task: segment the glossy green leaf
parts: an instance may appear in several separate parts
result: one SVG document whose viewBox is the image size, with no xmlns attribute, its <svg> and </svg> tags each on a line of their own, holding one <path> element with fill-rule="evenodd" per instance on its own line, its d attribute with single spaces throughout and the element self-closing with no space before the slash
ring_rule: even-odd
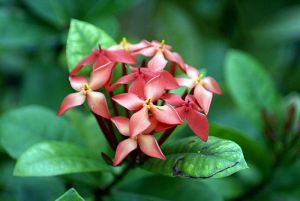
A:
<svg viewBox="0 0 300 201">
<path fill-rule="evenodd" d="M 241 148 L 234 142 L 211 136 L 207 142 L 203 142 L 198 137 L 194 136 L 192 137 L 188 137 L 171 143 L 162 148 L 167 159 L 166 161 L 153 158 L 148 159 L 142 167 L 155 173 L 159 173 L 164 175 L 177 177 L 198 178 L 219 178 L 228 176 L 247 167 Z"/>
<path fill-rule="evenodd" d="M 54 201 L 84 201 L 84 200 L 78 193 L 74 188 L 72 188 L 70 189 L 61 196 Z"/>
<path fill-rule="evenodd" d="M 100 157 L 87 149 L 83 147 L 74 144 L 62 142 L 57 142 L 54 141 L 50 142 L 43 142 L 35 145 L 28 149 L 18 160 L 14 171 L 14 175 L 19 176 L 48 176 L 59 175 L 63 174 L 84 172 L 101 171 L 107 171 L 108 167 L 104 164 Z"/>
<path fill-rule="evenodd" d="M 221 201 L 223 200 L 217 191 L 213 190 L 210 186 L 205 184 L 202 180 L 190 180 L 179 178 L 174 178 L 166 177 L 159 175 L 153 176 L 148 176 L 130 181 L 131 182 L 123 182 L 123 184 L 119 186 L 115 189 L 113 189 L 111 198 L 106 200 L 123 201 L 130 201 L 134 200 L 143 201 L 177 201 L 198 200 Z"/>
<path fill-rule="evenodd" d="M 225 64 L 225 80 L 227 85 L 234 100 L 243 111 L 259 125 L 261 124 L 261 111 L 263 108 L 269 111 L 274 111 L 278 105 L 278 95 L 274 87 L 270 76 L 259 62 L 249 55 L 240 51 L 236 50 L 230 50 L 226 57 Z"/>
<path fill-rule="evenodd" d="M 3 114 L 0 121 L 0 131 L 1 143 L 4 148 L 8 153 L 8 154 L 14 158 L 18 158 L 23 152 L 36 143 L 47 140 L 55 140 L 75 142 L 79 142 L 79 138 L 76 133 L 64 118 L 56 116 L 55 113 L 45 108 L 38 106 L 27 106 L 17 109 L 13 110 L 7 113 Z"/>
<path fill-rule="evenodd" d="M 235 142 L 242 148 L 243 152 L 244 155 L 247 162 L 250 162 L 260 168 L 260 170 L 265 172 L 266 173 L 268 172 L 271 167 L 273 159 L 271 153 L 264 147 L 258 142 L 256 142 L 248 137 L 247 136 L 247 135 L 239 131 L 232 128 L 228 128 L 215 124 L 210 124 L 209 129 L 211 135 L 225 139 L 231 140 Z M 256 157 L 259 156 L 261 157 Z"/>
<path fill-rule="evenodd" d="M 72 19 L 68 36 L 67 43 L 67 50 L 66 48 L 67 59 L 70 72 L 81 60 L 92 52 L 93 48 L 97 48 L 99 44 L 104 48 L 107 48 L 114 44 L 115 44 L 114 40 L 108 35 L 103 31 L 95 26 L 86 22 L 81 21 L 73 19 Z"/>
</svg>

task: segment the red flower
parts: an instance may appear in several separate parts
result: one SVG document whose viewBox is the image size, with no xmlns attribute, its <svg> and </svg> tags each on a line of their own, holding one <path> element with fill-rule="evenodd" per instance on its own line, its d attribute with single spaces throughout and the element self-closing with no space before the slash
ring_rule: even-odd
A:
<svg viewBox="0 0 300 201">
<path fill-rule="evenodd" d="M 151 70 L 156 71 L 160 71 L 164 69 L 167 63 L 167 59 L 172 62 L 177 63 L 182 70 L 185 72 L 183 59 L 181 57 L 178 53 L 172 52 L 170 51 L 171 47 L 172 46 L 166 45 L 164 40 L 160 43 L 156 41 L 149 42 L 144 40 L 143 43 L 148 45 L 148 46 L 136 51 L 133 51 L 133 55 L 140 55 L 138 54 L 148 57 L 152 57 L 148 64 L 148 66 Z"/>
<path fill-rule="evenodd" d="M 87 97 L 89 108 L 95 113 L 106 118 L 110 118 L 110 114 L 108 110 L 106 99 L 103 93 L 94 91 L 105 85 L 109 78 L 111 73 L 111 69 L 109 65 L 100 68 L 92 72 L 89 81 L 83 76 L 70 76 L 69 79 L 71 85 L 73 89 L 78 92 L 70 94 L 64 98 L 60 107 L 56 115 L 61 115 L 69 109 L 83 104 Z"/>
<path fill-rule="evenodd" d="M 84 58 L 70 73 L 71 77 L 77 74 L 84 66 L 88 65 L 93 64 L 93 70 L 95 70 L 98 68 L 108 64 L 109 63 L 117 63 L 136 64 L 136 62 L 133 56 L 132 56 L 127 52 L 123 50 L 113 50 L 100 48 L 98 49 L 94 49 L 91 54 Z"/>
<path fill-rule="evenodd" d="M 189 126 L 197 136 L 203 140 L 203 141 L 207 141 L 208 137 L 208 121 L 205 115 L 200 112 L 204 112 L 203 111 L 198 105 L 195 99 L 192 95 L 187 95 L 184 101 L 181 98 L 181 97 L 176 94 L 166 94 L 161 98 L 170 104 L 176 106 L 176 110 L 182 119 L 186 119 Z"/>
<path fill-rule="evenodd" d="M 184 86 L 190 88 L 194 88 L 194 95 L 197 101 L 206 114 L 208 113 L 213 93 L 220 94 L 221 94 L 221 90 L 218 85 L 216 81 L 211 77 L 204 77 L 203 79 L 203 74 L 200 74 L 198 70 L 190 66 L 186 65 L 186 72 L 189 78 L 176 78 L 177 81 L 180 86 Z"/>
<path fill-rule="evenodd" d="M 143 94 L 140 92 L 138 93 L 143 95 L 142 98 L 138 97 L 136 94 L 130 93 L 125 93 L 114 96 L 112 99 L 121 105 L 129 110 L 136 111 L 130 119 L 130 132 L 134 136 L 145 131 L 149 127 L 151 123 L 149 119 L 149 111 L 157 121 L 168 124 L 181 124 L 182 120 L 181 119 L 173 107 L 169 106 L 171 105 L 158 106 L 154 104 L 164 93 L 164 87 L 163 83 L 160 78 L 160 76 L 156 76 L 147 82 L 143 90 Z"/>
<path fill-rule="evenodd" d="M 152 118 L 150 118 L 150 122 L 151 122 L 147 129 L 142 133 L 138 133 L 138 135 L 132 135 L 130 132 L 130 121 L 128 118 L 124 117 L 118 117 L 120 116 L 111 118 L 112 121 L 116 126 L 122 135 L 129 137 L 121 142 L 119 144 L 116 150 L 115 156 L 114 163 L 115 166 L 121 163 L 125 157 L 139 146 L 140 150 L 145 154 L 151 157 L 158 158 L 164 160 L 166 159 L 159 146 L 154 136 L 150 134 L 148 134 L 152 132 L 156 125 L 156 120 Z"/>
</svg>

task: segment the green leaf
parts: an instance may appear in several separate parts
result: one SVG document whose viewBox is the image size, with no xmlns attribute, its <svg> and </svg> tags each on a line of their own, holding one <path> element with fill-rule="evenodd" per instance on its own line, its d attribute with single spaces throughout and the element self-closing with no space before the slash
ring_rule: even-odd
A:
<svg viewBox="0 0 300 201">
<path fill-rule="evenodd" d="M 151 158 L 144 163 L 143 168 L 153 172 L 169 176 L 193 178 L 219 178 L 228 176 L 247 167 L 241 148 L 234 142 L 210 136 L 208 142 L 203 142 L 198 137 L 194 136 L 178 140 L 165 146 L 163 150 L 167 160 L 162 160 Z"/>
<path fill-rule="evenodd" d="M 271 155 L 273 155 L 259 143 L 251 139 L 245 134 L 240 132 L 240 131 L 230 128 L 223 127 L 219 125 L 215 124 L 210 124 L 209 127 L 210 134 L 217 137 L 234 141 L 240 145 L 238 146 L 241 146 L 244 155 L 247 162 L 250 162 L 260 168 L 260 170 L 267 174 L 271 167 L 273 159 Z M 261 157 L 256 157 L 259 156 Z"/>
<path fill-rule="evenodd" d="M 264 40 L 268 42 L 290 42 L 298 40 L 300 37 L 300 6 L 293 6 L 293 7 L 282 10 L 275 15 L 272 15 L 272 17 L 266 20 L 265 19 L 263 24 L 262 22 L 255 30 L 254 28 L 253 35 L 259 40 Z"/>
<path fill-rule="evenodd" d="M 84 200 L 78 193 L 74 188 L 72 188 L 70 189 L 61 196 L 54 201 L 84 201 Z"/>
<path fill-rule="evenodd" d="M 68 36 L 67 43 L 67 47 L 66 51 L 68 64 L 70 72 L 84 57 L 85 57 L 91 53 L 93 49 L 94 48 L 98 47 L 99 43 L 103 48 L 107 48 L 114 44 L 115 44 L 114 40 L 102 30 L 93 25 L 86 22 L 81 21 L 73 19 L 72 18 Z"/>
<path fill-rule="evenodd" d="M 227 55 L 225 61 L 225 80 L 231 94 L 234 100 L 238 105 L 253 121 L 259 125 L 261 125 L 261 111 L 263 108 L 269 111 L 273 111 L 278 105 L 278 95 L 273 85 L 271 78 L 260 63 L 252 57 L 240 51 L 236 50 L 231 50 Z"/>
<path fill-rule="evenodd" d="M 2 145 L 9 155 L 14 158 L 18 158 L 23 152 L 33 145 L 39 142 L 47 140 L 55 140 L 62 141 L 79 142 L 79 138 L 74 130 L 69 126 L 67 121 L 61 117 L 56 116 L 55 113 L 45 108 L 38 106 L 26 106 L 9 112 L 5 114 L 1 117 L 0 124 L 0 133 L 1 141 Z"/>
<path fill-rule="evenodd" d="M 58 27 L 61 27 L 66 26 L 69 19 L 75 11 L 75 7 L 73 1 L 71 0 L 59 1 L 61 0 L 44 0 L 41 2 L 38 0 L 23 0 L 26 5 L 36 14 L 40 17 L 54 25 Z"/>
<path fill-rule="evenodd" d="M 1 188 L 0 193 L 0 200 L 3 201 L 53 201 L 65 191 L 65 185 L 64 181 L 60 178 L 56 177 L 29 178 L 29 177 L 23 178 L 25 177 L 16 177 L 12 175 L 13 169 L 16 162 L 12 160 L 6 161 L 1 160 L 0 169 L 1 174 L 0 175 L 0 184 Z"/>
<path fill-rule="evenodd" d="M 61 142 L 56 142 L 43 142 L 35 145 L 28 149 L 18 160 L 14 171 L 14 175 L 19 176 L 48 176 L 59 175 L 63 174 L 84 172 L 99 171 L 107 171 L 108 167 L 103 163 L 100 157 L 87 149 L 77 145 L 69 143 Z"/>
<path fill-rule="evenodd" d="M 112 191 L 112 198 L 107 200 L 126 201 L 138 200 L 141 201 L 176 201 L 199 200 L 195 198 L 201 198 L 201 200 L 218 201 L 223 201 L 222 197 L 217 192 L 200 180 L 190 180 L 179 178 L 174 178 L 166 177 L 159 175 L 152 176 L 148 176 L 134 180 L 129 182 L 125 182 Z"/>
</svg>

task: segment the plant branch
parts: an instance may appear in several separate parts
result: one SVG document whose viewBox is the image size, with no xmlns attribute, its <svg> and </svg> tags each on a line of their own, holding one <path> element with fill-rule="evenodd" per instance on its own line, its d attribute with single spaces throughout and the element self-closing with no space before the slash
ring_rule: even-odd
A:
<svg viewBox="0 0 300 201">
<path fill-rule="evenodd" d="M 115 135 L 109 130 L 111 129 L 108 129 L 105 123 L 105 121 L 109 121 L 110 120 L 106 120 L 102 117 L 94 113 L 93 114 L 95 117 L 99 126 L 103 133 L 110 146 L 113 150 L 115 150 L 117 146 L 117 142 L 118 143 Z"/>
<path fill-rule="evenodd" d="M 168 129 L 163 133 L 158 142 L 159 145 L 162 145 L 173 132 L 177 126 L 175 126 L 173 127 Z"/>
</svg>

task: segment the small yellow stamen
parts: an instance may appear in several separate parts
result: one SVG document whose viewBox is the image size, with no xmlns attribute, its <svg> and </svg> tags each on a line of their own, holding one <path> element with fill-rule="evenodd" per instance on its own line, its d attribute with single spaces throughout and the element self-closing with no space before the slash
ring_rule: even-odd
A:
<svg viewBox="0 0 300 201">
<path fill-rule="evenodd" d="M 160 44 L 160 49 L 163 49 L 165 45 L 165 40 L 162 40 Z"/>
<path fill-rule="evenodd" d="M 144 104 L 144 106 L 148 108 L 149 109 L 154 106 L 153 105 L 153 104 L 151 99 L 147 99 Z"/>
<path fill-rule="evenodd" d="M 195 81 L 197 84 L 203 79 L 204 75 L 202 72 L 196 79 Z"/>
<path fill-rule="evenodd" d="M 88 92 L 92 90 L 91 89 L 90 87 L 87 83 L 83 85 L 85 86 L 82 87 L 82 91 L 84 95 L 87 95 Z"/>
<path fill-rule="evenodd" d="M 122 43 L 123 49 L 127 52 L 129 52 L 128 43 L 126 37 L 123 37 L 122 39 Z"/>
</svg>

